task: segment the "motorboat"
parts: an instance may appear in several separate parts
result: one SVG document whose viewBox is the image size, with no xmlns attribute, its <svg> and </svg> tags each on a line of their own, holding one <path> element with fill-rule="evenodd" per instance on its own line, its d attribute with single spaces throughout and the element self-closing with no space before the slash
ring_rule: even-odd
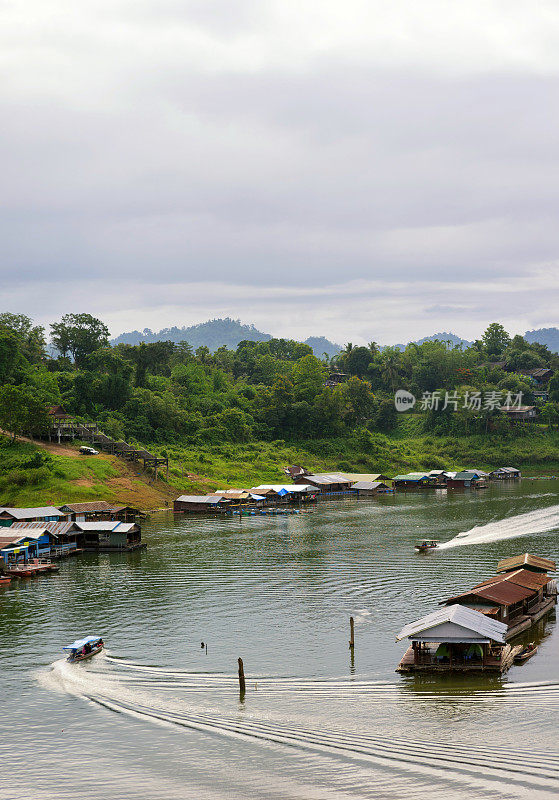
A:
<svg viewBox="0 0 559 800">
<path fill-rule="evenodd" d="M 438 545 L 437 541 L 433 540 L 423 540 L 415 545 L 415 550 L 420 553 L 427 552 L 436 549 Z"/>
<path fill-rule="evenodd" d="M 62 648 L 69 653 L 67 660 L 70 662 L 82 661 L 90 658 L 98 653 L 103 649 L 104 645 L 102 637 L 96 636 L 91 636 L 75 641 L 69 645 Z"/>
<path fill-rule="evenodd" d="M 530 658 L 537 653 L 538 647 L 535 643 L 532 642 L 522 649 L 514 658 L 514 662 L 517 664 L 522 664 Z"/>
</svg>

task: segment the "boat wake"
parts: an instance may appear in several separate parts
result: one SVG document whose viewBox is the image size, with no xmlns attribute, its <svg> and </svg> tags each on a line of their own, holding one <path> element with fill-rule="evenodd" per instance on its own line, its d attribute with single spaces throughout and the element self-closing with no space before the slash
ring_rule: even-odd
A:
<svg viewBox="0 0 559 800">
<path fill-rule="evenodd" d="M 528 512 L 472 528 L 471 530 L 459 533 L 455 538 L 439 545 L 438 549 L 447 549 L 460 546 L 489 543 L 518 537 L 559 531 L 559 504 L 544 509 Z"/>
<path fill-rule="evenodd" d="M 227 708 L 224 692 L 231 698 L 235 696 L 236 676 L 213 673 L 192 673 L 136 664 L 106 656 L 89 669 L 60 660 L 42 682 L 85 699 L 100 707 L 146 722 L 181 729 L 296 748 L 325 756 L 411 774 L 423 781 L 476 790 L 485 798 L 507 786 L 507 797 L 525 797 L 526 791 L 559 792 L 559 752 L 511 747 L 480 745 L 452 741 L 391 737 L 378 728 L 372 733 L 313 727 L 293 722 L 255 716 L 236 703 L 231 713 L 222 713 L 214 707 Z M 264 691 L 267 699 L 272 693 L 315 693 L 321 701 L 327 697 L 341 701 L 366 695 L 369 701 L 377 700 L 384 705 L 402 700 L 422 703 L 445 699 L 445 691 L 410 691 L 403 684 L 342 678 L 309 679 L 259 676 L 258 691 Z M 479 702 L 485 707 L 492 702 L 501 703 L 540 705 L 549 713 L 551 707 L 559 709 L 559 683 L 506 684 L 494 690 L 465 691 L 463 696 L 449 691 L 446 698 L 453 704 Z M 213 708 L 199 707 L 197 695 L 205 691 Z"/>
</svg>

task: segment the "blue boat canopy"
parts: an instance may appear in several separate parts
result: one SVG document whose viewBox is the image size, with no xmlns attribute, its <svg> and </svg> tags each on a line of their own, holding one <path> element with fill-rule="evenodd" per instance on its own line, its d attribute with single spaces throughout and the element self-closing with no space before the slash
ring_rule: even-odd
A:
<svg viewBox="0 0 559 800">
<path fill-rule="evenodd" d="M 89 643 L 93 643 L 98 641 L 103 637 L 97 636 L 90 636 L 79 640 L 74 641 L 71 645 L 63 647 L 62 649 L 71 651 L 81 649 L 85 645 Z"/>
</svg>

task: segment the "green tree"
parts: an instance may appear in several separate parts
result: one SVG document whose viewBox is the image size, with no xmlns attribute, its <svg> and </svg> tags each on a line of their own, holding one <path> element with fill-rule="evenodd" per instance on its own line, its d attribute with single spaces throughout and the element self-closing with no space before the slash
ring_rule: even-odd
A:
<svg viewBox="0 0 559 800">
<path fill-rule="evenodd" d="M 305 401 L 312 403 L 316 397 L 322 390 L 326 375 L 326 371 L 324 366 L 320 360 L 313 355 L 309 354 L 295 362 L 292 371 L 292 382 L 294 387 L 295 399 L 299 401 Z"/>
<path fill-rule="evenodd" d="M 47 412 L 45 406 L 23 388 L 15 386 L 2 386 L 0 390 L 0 428 L 12 434 L 12 438 L 15 442 L 16 437 L 25 433 L 35 434 L 46 430 L 49 424 Z"/>
<path fill-rule="evenodd" d="M 491 323 L 484 333 L 481 340 L 484 347 L 489 358 L 501 356 L 510 344 L 511 340 L 509 335 L 503 326 L 498 323 Z"/>
<path fill-rule="evenodd" d="M 34 326 L 32 321 L 27 315 L 5 312 L 0 314 L 0 328 L 4 328 L 13 332 L 21 346 L 22 355 L 32 364 L 37 364 L 44 358 L 46 344 L 44 328 L 40 326 Z"/>
<path fill-rule="evenodd" d="M 106 325 L 98 319 L 88 314 L 68 314 L 63 316 L 60 322 L 51 324 L 51 342 L 64 358 L 69 353 L 78 367 L 82 366 L 90 354 L 99 348 L 109 345 L 109 331 Z"/>
</svg>

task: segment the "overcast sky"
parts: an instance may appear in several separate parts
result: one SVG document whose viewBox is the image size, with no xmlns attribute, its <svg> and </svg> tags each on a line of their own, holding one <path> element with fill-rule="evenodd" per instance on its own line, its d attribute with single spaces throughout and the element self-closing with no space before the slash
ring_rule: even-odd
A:
<svg viewBox="0 0 559 800">
<path fill-rule="evenodd" d="M 1 108 L 0 143 L 3 212 L 0 219 L 3 310 L 26 313 L 45 324 L 70 311 L 86 311 L 104 319 L 115 335 L 125 330 L 192 324 L 228 314 L 276 335 L 325 335 L 336 341 L 395 343 L 446 330 L 474 339 L 494 319 L 513 332 L 559 324 L 557 309 L 559 282 L 559 3 L 510 0 L 123 0 L 6 0 L 0 3 Z"/>
</svg>

